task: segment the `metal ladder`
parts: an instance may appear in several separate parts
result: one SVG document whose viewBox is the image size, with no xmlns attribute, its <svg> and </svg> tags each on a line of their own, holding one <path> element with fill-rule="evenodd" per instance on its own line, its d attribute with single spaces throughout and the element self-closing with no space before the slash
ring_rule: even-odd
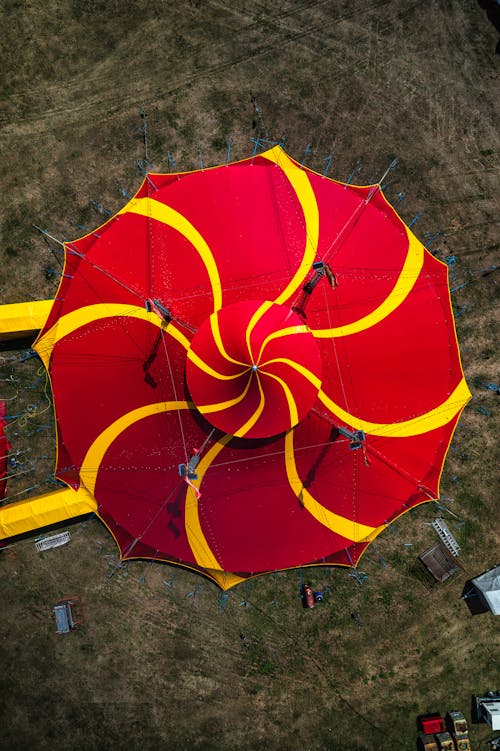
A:
<svg viewBox="0 0 500 751">
<path fill-rule="evenodd" d="M 70 540 L 71 536 L 69 531 L 66 531 L 50 536 L 38 538 L 35 542 L 35 546 L 38 552 L 44 551 L 53 548 L 63 545 L 67 544 Z"/>
<path fill-rule="evenodd" d="M 443 543 L 450 552 L 457 558 L 461 549 L 446 524 L 441 518 L 437 518 L 432 522 L 432 526 Z"/>
</svg>

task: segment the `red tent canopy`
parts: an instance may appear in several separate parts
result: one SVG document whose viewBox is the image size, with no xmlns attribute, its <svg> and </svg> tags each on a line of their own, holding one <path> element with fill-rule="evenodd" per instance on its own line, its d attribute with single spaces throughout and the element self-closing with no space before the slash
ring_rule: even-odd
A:
<svg viewBox="0 0 500 751">
<path fill-rule="evenodd" d="M 99 515 L 117 540 L 123 558 L 146 557 L 178 563 L 200 570 L 226 587 L 252 574 L 314 563 L 355 564 L 370 541 L 401 513 L 437 495 L 441 469 L 457 420 L 470 395 L 461 370 L 445 266 L 426 251 L 387 202 L 378 186 L 357 187 L 332 181 L 300 166 L 277 147 L 256 157 L 225 166 L 182 174 L 149 174 L 134 198 L 100 229 L 66 246 L 66 263 L 57 298 L 35 347 L 49 369 L 54 394 L 58 441 L 56 476 L 77 489 L 82 484 L 97 498 Z"/>
</svg>

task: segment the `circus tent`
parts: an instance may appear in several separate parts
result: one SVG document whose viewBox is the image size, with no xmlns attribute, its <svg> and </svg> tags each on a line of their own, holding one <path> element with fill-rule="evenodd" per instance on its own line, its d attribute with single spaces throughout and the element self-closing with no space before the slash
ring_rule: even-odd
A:
<svg viewBox="0 0 500 751">
<path fill-rule="evenodd" d="M 96 512 L 114 536 L 123 559 L 142 557 L 180 564 L 202 572 L 226 588 L 254 574 L 312 564 L 355 565 L 370 542 L 402 513 L 439 495 L 439 482 L 446 453 L 461 412 L 470 395 L 462 373 L 449 295 L 446 266 L 428 253 L 385 199 L 379 184 L 359 188 L 330 180 L 298 164 L 278 146 L 252 158 L 215 168 L 176 174 L 149 173 L 134 198 L 99 229 L 65 246 L 65 266 L 58 293 L 35 347 L 51 376 L 57 428 L 57 476 L 76 494 L 94 499 Z"/>
</svg>

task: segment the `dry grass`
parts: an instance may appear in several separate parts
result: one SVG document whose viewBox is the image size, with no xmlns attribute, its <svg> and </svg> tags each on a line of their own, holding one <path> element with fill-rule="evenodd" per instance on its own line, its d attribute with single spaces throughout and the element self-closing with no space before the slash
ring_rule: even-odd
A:
<svg viewBox="0 0 500 751">
<path fill-rule="evenodd" d="M 406 220 L 425 210 L 414 230 L 421 238 L 442 229 L 446 236 L 432 246 L 441 257 L 455 253 L 456 284 L 468 283 L 453 294 L 464 366 L 474 397 L 461 420 L 443 476 L 442 493 L 463 524 L 448 519 L 461 545 L 463 564 L 472 575 L 496 562 L 499 542 L 495 485 L 498 458 L 494 434 L 496 395 L 484 386 L 499 379 L 493 340 L 496 273 L 481 274 L 495 264 L 498 247 L 498 134 L 496 34 L 479 4 L 469 2 L 360 0 L 267 2 L 103 2 L 83 0 L 24 4 L 6 0 L 1 5 L 1 111 L 0 294 L 2 302 L 51 297 L 57 286 L 57 261 L 31 223 L 69 239 L 102 222 L 93 200 L 114 212 L 124 203 L 116 183 L 132 192 L 140 182 L 136 160 L 144 158 L 139 110 L 146 108 L 149 127 L 148 156 L 157 169 L 168 169 L 167 151 L 181 170 L 198 167 L 198 145 L 207 166 L 226 160 L 227 137 L 232 136 L 232 158 L 249 155 L 254 135 L 285 136 L 288 151 L 299 160 L 310 143 L 306 163 L 322 172 L 331 149 L 336 149 L 330 175 L 345 180 L 357 164 L 354 182 L 364 183 L 383 173 L 394 155 L 401 161 L 387 195 L 407 194 L 398 208 Z M 469 709 L 470 694 L 498 686 L 498 641 L 491 616 L 471 617 L 460 598 L 465 574 L 430 592 L 415 572 L 415 555 L 435 538 L 425 523 L 436 515 L 428 505 L 397 521 L 395 536 L 386 532 L 361 562 L 370 579 L 360 586 L 343 570 L 316 570 L 307 575 L 330 588 L 324 607 L 305 612 L 299 605 L 297 571 L 265 577 L 231 592 L 223 609 L 217 588 L 188 572 L 135 561 L 109 578 L 118 560 L 114 543 L 97 521 L 72 528 L 73 541 L 65 548 L 37 555 L 31 542 L 23 542 L 0 556 L 0 682 L 1 748 L 74 749 L 121 748 L 218 751 L 256 748 L 367 751 L 414 747 L 416 714 L 428 710 Z M 2 367 L 20 380 L 16 411 L 35 403 L 35 416 L 10 429 L 15 449 L 31 448 L 33 471 L 12 480 L 9 492 L 16 493 L 34 483 L 49 490 L 53 458 L 53 426 L 44 413 L 43 379 L 37 384 L 39 362 L 32 360 Z M 86 614 L 85 628 L 69 637 L 55 636 L 51 606 L 60 596 L 82 593 Z M 485 726 L 472 727 L 474 741 L 487 737 Z M 255 115 L 250 95 L 255 95 L 262 113 Z M 13 396 L 18 386 L 5 384 L 5 395 Z"/>
</svg>

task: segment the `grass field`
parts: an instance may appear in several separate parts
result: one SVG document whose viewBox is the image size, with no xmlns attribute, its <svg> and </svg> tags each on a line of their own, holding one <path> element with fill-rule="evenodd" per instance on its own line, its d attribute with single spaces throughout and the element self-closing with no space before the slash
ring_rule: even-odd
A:
<svg viewBox="0 0 500 751">
<path fill-rule="evenodd" d="M 137 164 L 147 158 L 158 171 L 169 169 L 169 157 L 183 170 L 225 162 L 229 137 L 233 160 L 252 154 L 254 137 L 286 138 L 286 150 L 295 158 L 322 172 L 333 150 L 330 176 L 363 184 L 382 176 L 394 156 L 400 161 L 387 192 L 405 220 L 424 212 L 412 229 L 426 243 L 431 233 L 443 232 L 431 248 L 440 257 L 456 255 L 451 274 L 454 307 L 465 372 L 473 395 L 455 434 L 440 488 L 452 513 L 446 517 L 462 548 L 463 572 L 431 590 L 416 567 L 416 556 L 436 538 L 426 523 L 436 517 L 436 504 L 425 505 L 397 521 L 366 554 L 360 566 L 369 578 L 361 585 L 346 570 L 318 568 L 303 574 L 326 591 L 325 604 L 309 611 L 300 607 L 298 571 L 273 574 L 239 586 L 227 595 L 193 573 L 164 565 L 133 561 L 119 570 L 116 544 L 96 519 L 73 527 L 69 546 L 39 554 L 28 540 L 0 553 L 0 749 L 164 749 L 168 751 L 386 751 L 415 748 L 417 714 L 459 708 L 470 718 L 470 694 L 500 687 L 498 627 L 490 614 L 472 617 L 460 597 L 465 580 L 499 561 L 496 393 L 485 386 L 499 381 L 498 358 L 494 342 L 497 288 L 499 159 L 497 34 L 482 5 L 472 0 L 302 0 L 274 4 L 263 0 L 190 2 L 69 0 L 0 2 L 1 44 L 0 143 L 2 148 L 0 218 L 0 302 L 53 297 L 58 281 L 58 245 L 49 247 L 33 223 L 59 238 L 72 239 L 103 222 L 102 209 L 114 212 L 125 203 L 121 188 L 134 193 L 142 178 Z M 22 452 L 25 473 L 10 480 L 9 497 L 13 500 L 53 489 L 54 429 L 38 360 L 17 361 L 19 352 L 4 352 L 2 363 L 3 393 L 22 417 L 9 430 L 14 449 Z M 86 615 L 83 629 L 67 637 L 56 636 L 51 607 L 61 596 L 81 594 Z M 486 749 L 487 726 L 471 727 L 474 749 Z M 147 155 L 143 141 L 141 111 L 147 112 Z"/>
</svg>

